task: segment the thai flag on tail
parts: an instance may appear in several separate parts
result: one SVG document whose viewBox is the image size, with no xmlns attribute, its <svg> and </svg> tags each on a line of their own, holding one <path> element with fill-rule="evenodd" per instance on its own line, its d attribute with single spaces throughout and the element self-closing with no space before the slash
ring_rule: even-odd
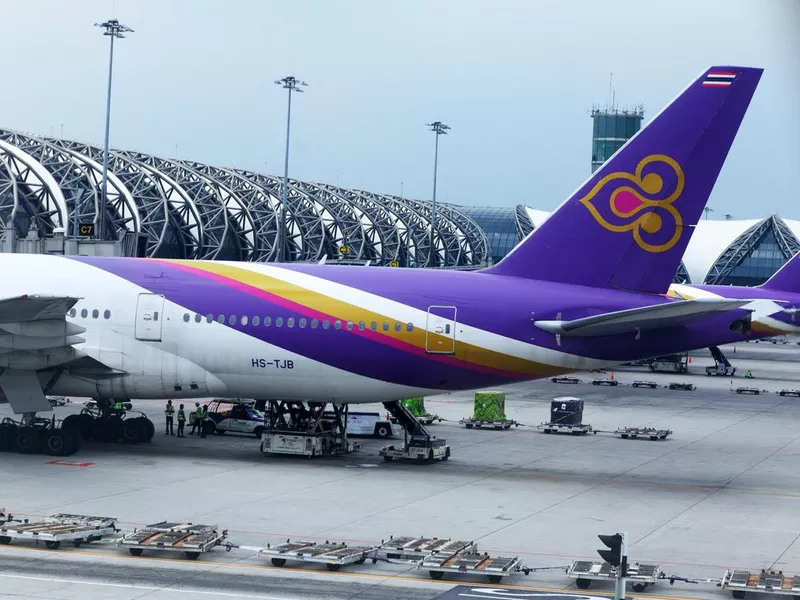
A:
<svg viewBox="0 0 800 600">
<path fill-rule="evenodd" d="M 702 83 L 702 86 L 709 87 L 725 87 L 730 86 L 732 82 L 736 77 L 736 73 L 726 72 L 712 72 L 707 73 Z"/>
</svg>

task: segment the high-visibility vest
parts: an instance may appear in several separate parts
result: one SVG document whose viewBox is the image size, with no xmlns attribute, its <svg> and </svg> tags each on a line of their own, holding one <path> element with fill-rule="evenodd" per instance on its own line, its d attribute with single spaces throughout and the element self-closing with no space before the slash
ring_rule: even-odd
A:
<svg viewBox="0 0 800 600">
<path fill-rule="evenodd" d="M 116 402 L 114 405 L 114 410 L 117 411 L 122 411 L 123 409 L 123 403 L 121 402 Z"/>
<path fill-rule="evenodd" d="M 177 417 L 179 422 L 183 422 L 186 420 L 185 413 L 183 409 L 179 409 L 178 412 Z"/>
<path fill-rule="evenodd" d="M 175 410 L 173 405 L 169 404 L 165 407 L 165 412 L 166 416 L 170 417 L 174 415 Z"/>
</svg>

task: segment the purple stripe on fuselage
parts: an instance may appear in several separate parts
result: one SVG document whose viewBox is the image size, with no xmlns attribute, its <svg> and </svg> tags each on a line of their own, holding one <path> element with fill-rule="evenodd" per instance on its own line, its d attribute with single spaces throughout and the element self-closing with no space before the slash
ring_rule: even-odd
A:
<svg viewBox="0 0 800 600">
<path fill-rule="evenodd" d="M 346 371 L 387 382 L 427 389 L 468 389 L 523 380 L 523 376 L 516 378 L 480 372 L 432 361 L 360 336 L 346 330 L 298 328 L 277 327 L 273 324 L 277 318 L 307 318 L 306 314 L 287 308 L 202 276 L 156 260 L 89 257 L 69 257 L 121 277 L 154 293 L 163 294 L 168 300 L 198 314 L 226 315 L 272 317 L 272 327 L 235 324 L 227 326 L 273 345 Z"/>
</svg>

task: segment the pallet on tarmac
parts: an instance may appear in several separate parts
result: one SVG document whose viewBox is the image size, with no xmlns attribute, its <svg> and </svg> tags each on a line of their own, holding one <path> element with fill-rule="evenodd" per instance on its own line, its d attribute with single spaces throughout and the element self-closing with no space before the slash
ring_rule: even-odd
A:
<svg viewBox="0 0 800 600">
<path fill-rule="evenodd" d="M 392 537 L 387 541 L 382 543 L 376 549 L 376 554 L 390 561 L 403 562 L 417 564 L 422 560 L 436 553 L 451 555 L 477 551 L 477 544 L 471 541 L 454 540 L 448 539 L 411 536 L 402 536 L 400 537 Z"/>
<path fill-rule="evenodd" d="M 498 583 L 504 578 L 521 570 L 519 557 L 492 557 L 486 553 L 480 553 L 476 551 L 451 553 L 447 552 L 438 552 L 423 559 L 418 563 L 418 567 L 428 569 L 431 579 L 442 579 L 446 573 L 469 575 L 487 576 L 490 583 Z"/>
<path fill-rule="evenodd" d="M 99 540 L 105 537 L 116 533 L 116 518 L 66 514 L 60 513 L 32 523 L 25 521 L 21 523 L 12 521 L 11 516 L 0 524 L 0 544 L 8 545 L 14 540 L 44 542 L 46 547 L 50 549 L 58 549 L 62 543 L 70 542 L 76 547 Z"/>
<path fill-rule="evenodd" d="M 284 566 L 288 560 L 295 561 L 325 564 L 329 571 L 338 571 L 342 566 L 354 564 L 363 564 L 369 556 L 377 550 L 377 546 L 349 546 L 344 543 L 328 542 L 322 543 L 311 541 L 298 540 L 294 541 L 289 540 L 282 544 L 273 546 L 269 545 L 265 548 L 259 548 L 257 551 L 260 556 L 270 557 L 273 565 L 279 567 Z"/>
<path fill-rule="evenodd" d="M 770 571 L 764 570 L 752 572 L 745 570 L 726 570 L 721 583 L 721 588 L 731 591 L 733 598 L 740 599 L 746 597 L 747 592 L 765 592 L 780 596 L 791 596 L 795 598 L 800 597 L 800 576 L 784 575 L 782 571 Z"/>
<path fill-rule="evenodd" d="M 547 434 L 553 433 L 579 435 L 585 435 L 589 433 L 596 433 L 590 424 L 572 424 L 550 423 L 542 423 L 539 425 L 535 426 L 535 428 L 542 431 Z"/>
<path fill-rule="evenodd" d="M 783 389 L 777 393 L 781 396 L 791 396 L 800 397 L 800 389 Z"/>
<path fill-rule="evenodd" d="M 567 572 L 568 577 L 576 580 L 576 586 L 580 589 L 588 589 L 593 581 L 616 581 L 616 569 L 606 562 L 578 560 L 571 565 Z M 664 576 L 658 565 L 635 563 L 628 567 L 627 579 L 632 585 L 633 590 L 637 592 L 645 591 L 647 587 L 653 585 Z"/>
<path fill-rule="evenodd" d="M 551 376 L 550 381 L 554 383 L 571 384 L 576 384 L 581 383 L 582 380 L 576 377 L 570 376 L 557 376 L 552 378 Z"/>
<path fill-rule="evenodd" d="M 733 388 L 732 392 L 733 391 L 738 394 L 745 394 L 760 395 L 761 391 L 758 387 L 751 387 L 741 386 L 739 387 Z"/>
<path fill-rule="evenodd" d="M 129 550 L 130 554 L 134 556 L 141 556 L 145 550 L 182 552 L 191 560 L 197 559 L 201 554 L 211 551 L 215 546 L 220 545 L 227 536 L 227 530 L 221 531 L 216 526 L 204 525 L 194 525 L 190 523 L 160 522 L 134 531 L 125 535 L 119 540 L 118 545 Z"/>
<path fill-rule="evenodd" d="M 614 434 L 619 436 L 623 439 L 630 439 L 647 438 L 653 441 L 659 440 L 663 440 L 673 433 L 670 429 L 660 429 L 644 427 L 625 427 L 614 430 Z"/>
<path fill-rule="evenodd" d="M 516 421 L 508 419 L 496 420 L 485 420 L 470 418 L 464 418 L 459 421 L 459 423 L 465 425 L 467 429 L 478 428 L 492 428 L 496 430 L 506 430 L 513 426 L 517 427 L 520 425 Z"/>
</svg>

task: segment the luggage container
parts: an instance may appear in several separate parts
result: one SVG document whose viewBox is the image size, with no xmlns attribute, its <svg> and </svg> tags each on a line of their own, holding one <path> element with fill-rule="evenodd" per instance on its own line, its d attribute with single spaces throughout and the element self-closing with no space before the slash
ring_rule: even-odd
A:
<svg viewBox="0 0 800 600">
<path fill-rule="evenodd" d="M 559 397 L 552 400 L 551 405 L 551 414 L 550 423 L 569 426 L 582 424 L 582 420 L 584 405 L 583 400 L 573 397 Z"/>
</svg>

